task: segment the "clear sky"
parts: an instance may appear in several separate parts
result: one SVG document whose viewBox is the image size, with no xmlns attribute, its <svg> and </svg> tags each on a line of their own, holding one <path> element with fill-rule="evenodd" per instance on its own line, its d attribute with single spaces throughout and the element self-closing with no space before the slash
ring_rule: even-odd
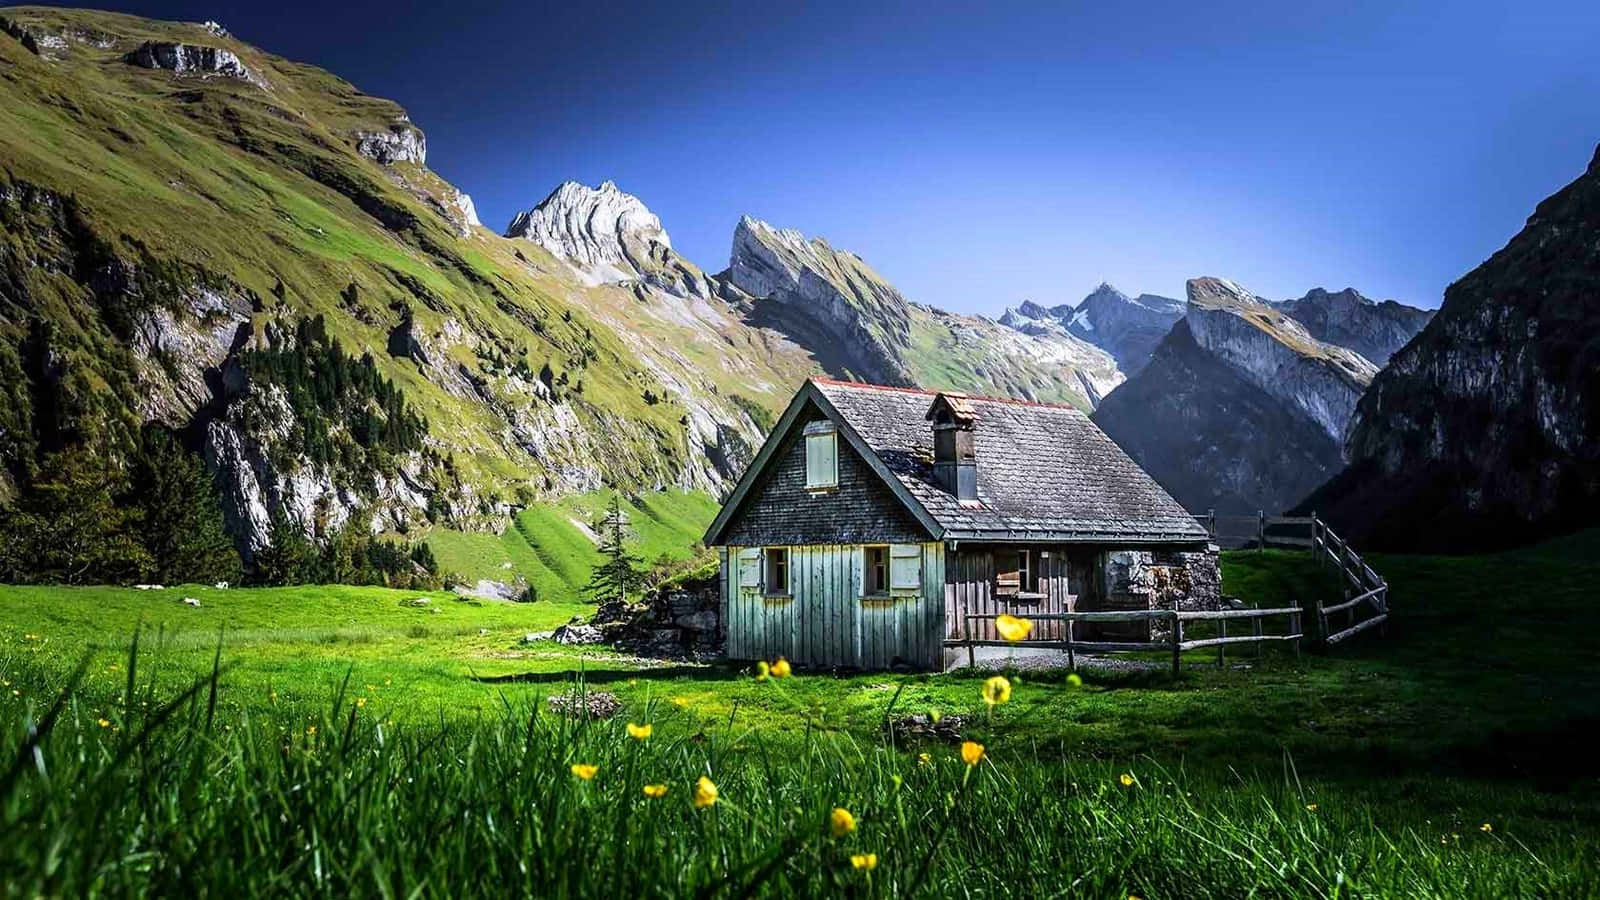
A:
<svg viewBox="0 0 1600 900">
<path fill-rule="evenodd" d="M 564 180 L 614 180 L 657 212 L 681 252 L 712 272 L 725 267 L 733 225 L 744 212 L 856 251 L 914 300 L 990 315 L 1022 299 L 1073 303 L 1104 279 L 1128 291 L 1181 295 L 1186 277 L 1225 275 L 1270 298 L 1350 285 L 1369 295 L 1436 307 L 1444 287 L 1504 244 L 1541 199 L 1580 173 L 1600 141 L 1600 1 L 1494 3 L 1102 2 L 1040 6 L 838 3 L 623 6 L 602 2 L 405 4 L 149 2 L 111 3 L 112 8 L 153 17 L 221 21 L 240 38 L 290 58 L 317 64 L 406 107 L 428 136 L 430 166 L 474 196 L 484 222 L 497 230 Z"/>
</svg>

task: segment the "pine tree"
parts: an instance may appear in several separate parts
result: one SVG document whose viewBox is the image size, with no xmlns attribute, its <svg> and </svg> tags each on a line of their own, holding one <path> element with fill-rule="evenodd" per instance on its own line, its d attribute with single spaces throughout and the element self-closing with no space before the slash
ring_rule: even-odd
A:
<svg viewBox="0 0 1600 900">
<path fill-rule="evenodd" d="M 225 528 L 213 479 L 198 457 L 188 452 L 164 429 L 152 428 L 143 433 L 141 451 L 133 466 L 132 490 L 127 502 L 140 511 L 138 537 L 154 562 L 153 578 L 163 583 L 238 581 L 241 567 L 239 555 Z"/>
<path fill-rule="evenodd" d="M 600 537 L 599 551 L 604 559 L 593 571 L 590 581 L 584 588 L 585 595 L 594 602 L 600 603 L 612 600 L 626 600 L 629 593 L 637 591 L 644 584 L 644 573 L 639 559 L 631 554 L 628 548 L 629 528 L 620 503 L 620 496 L 613 496 L 605 512 L 595 524 L 595 528 Z"/>
<path fill-rule="evenodd" d="M 47 457 L 36 477 L 23 490 L 12 507 L 0 514 L 0 582 L 81 584 L 96 583 L 129 583 L 147 578 L 154 566 L 151 556 L 136 538 L 139 512 L 116 502 L 124 483 L 119 471 L 95 452 L 79 445 Z"/>
<path fill-rule="evenodd" d="M 265 585 L 293 585 L 323 582 L 317 548 L 281 510 L 274 510 L 271 519 L 270 543 L 255 554 L 251 581 Z"/>
</svg>

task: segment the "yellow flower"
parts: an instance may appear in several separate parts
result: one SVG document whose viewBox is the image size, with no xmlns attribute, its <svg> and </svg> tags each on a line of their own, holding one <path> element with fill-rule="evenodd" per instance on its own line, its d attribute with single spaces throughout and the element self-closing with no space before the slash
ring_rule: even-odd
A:
<svg viewBox="0 0 1600 900">
<path fill-rule="evenodd" d="M 650 784 L 643 786 L 643 790 L 645 796 L 649 798 L 656 799 L 664 796 L 668 790 L 667 784 Z"/>
<path fill-rule="evenodd" d="M 854 817 L 846 808 L 838 807 L 833 809 L 830 818 L 830 825 L 833 836 L 838 837 L 856 830 L 856 822 Z"/>
<path fill-rule="evenodd" d="M 1079 674 L 1075 672 L 1068 674 L 1066 681 L 1072 688 L 1079 688 L 1083 686 L 1083 681 Z"/>
<path fill-rule="evenodd" d="M 859 870 L 873 870 L 877 865 L 878 860 L 875 853 L 854 854 L 850 858 L 852 867 Z"/>
<path fill-rule="evenodd" d="M 1132 775 L 1128 773 L 1124 773 L 1119 776 L 1119 782 L 1124 788 L 1131 787 L 1134 783 L 1134 779 Z"/>
<path fill-rule="evenodd" d="M 1306 804 L 1305 810 L 1315 812 L 1319 807 L 1317 803 Z"/>
<path fill-rule="evenodd" d="M 767 661 L 757 661 L 755 679 L 759 681 L 766 680 L 769 675 L 769 666 Z"/>
<path fill-rule="evenodd" d="M 1002 613 L 995 620 L 995 629 L 1005 641 L 1016 642 L 1024 640 L 1032 630 L 1032 621 Z"/>
<path fill-rule="evenodd" d="M 597 765 L 575 763 L 570 766 L 570 770 L 572 774 L 582 780 L 586 781 L 592 779 L 598 771 Z"/>
<path fill-rule="evenodd" d="M 97 720 L 97 724 L 102 728 L 106 728 L 110 727 L 112 723 L 107 719 L 101 718 Z"/>
<path fill-rule="evenodd" d="M 1480 831 L 1486 833 L 1492 832 L 1492 827 L 1489 823 L 1485 823 L 1480 826 Z"/>
<path fill-rule="evenodd" d="M 673 697 L 671 701 L 677 708 L 683 708 L 688 706 L 689 702 L 686 698 L 680 697 Z"/>
<path fill-rule="evenodd" d="M 701 809 L 709 807 L 716 803 L 718 798 L 718 790 L 715 784 L 707 777 L 701 776 L 698 780 L 695 787 L 692 800 L 694 807 Z"/>
<path fill-rule="evenodd" d="M 919 765 L 924 766 L 931 764 L 931 756 L 928 752 L 923 752 L 918 754 L 918 761 Z"/>
<path fill-rule="evenodd" d="M 1008 702 L 1011 696 L 1012 687 L 1010 681 L 998 674 L 987 679 L 984 683 L 981 691 L 983 700 L 991 706 Z"/>
<path fill-rule="evenodd" d="M 976 766 L 983 758 L 985 754 L 985 749 L 983 745 L 972 741 L 965 741 L 961 746 L 960 750 L 962 758 L 969 766 Z"/>
<path fill-rule="evenodd" d="M 312 725 L 307 728 L 307 735 L 315 735 L 317 731 L 317 727 L 314 725 Z"/>
<path fill-rule="evenodd" d="M 783 657 L 779 657 L 770 667 L 770 672 L 773 677 L 778 678 L 784 678 L 791 676 L 791 667 L 789 662 Z"/>
<path fill-rule="evenodd" d="M 649 723 L 641 725 L 630 722 L 626 726 L 627 734 L 633 739 L 642 741 L 650 737 L 653 732 L 653 725 Z"/>
<path fill-rule="evenodd" d="M 359 708 L 364 708 L 367 703 L 367 698 L 363 696 L 356 697 L 356 706 Z"/>
</svg>

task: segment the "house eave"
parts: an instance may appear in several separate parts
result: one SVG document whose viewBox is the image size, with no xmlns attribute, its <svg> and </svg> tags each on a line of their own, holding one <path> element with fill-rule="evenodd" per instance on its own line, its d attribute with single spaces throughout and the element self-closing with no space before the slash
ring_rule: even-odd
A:
<svg viewBox="0 0 1600 900">
<path fill-rule="evenodd" d="M 984 529 L 980 530 L 949 530 L 945 532 L 944 540 L 972 543 L 1048 543 L 1071 544 L 1113 544 L 1125 546 L 1182 545 L 1190 546 L 1210 543 L 1211 539 L 1208 534 L 1187 532 L 1158 533 L 1146 532 L 1013 530 Z"/>
</svg>

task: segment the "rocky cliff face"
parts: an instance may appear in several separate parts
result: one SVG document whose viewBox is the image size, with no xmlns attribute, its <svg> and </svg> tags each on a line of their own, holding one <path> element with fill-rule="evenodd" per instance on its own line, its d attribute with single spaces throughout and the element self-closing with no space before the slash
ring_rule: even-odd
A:
<svg viewBox="0 0 1600 900">
<path fill-rule="evenodd" d="M 421 166 L 426 165 L 426 143 L 424 133 L 406 120 L 400 120 L 389 124 L 384 130 L 356 130 L 353 135 L 358 153 L 383 165 L 388 166 L 400 162 L 409 162 Z"/>
<path fill-rule="evenodd" d="M 1600 159 L 1599 152 L 1580 177 L 1541 203 L 1509 244 L 1445 290 L 1443 306 L 1419 335 L 1396 354 L 1363 396 L 1352 420 L 1347 447 L 1351 467 L 1307 501 L 1354 539 L 1374 546 L 1459 552 L 1514 544 L 1595 522 L 1600 490 L 1600 347 L 1594 339 L 1600 321 Z"/>
<path fill-rule="evenodd" d="M 216 47 L 172 42 L 146 41 L 124 58 L 130 64 L 150 69 L 164 69 L 179 75 L 218 76 L 245 81 L 263 87 L 268 86 L 265 80 L 247 67 L 237 55 L 228 49 Z"/>
<path fill-rule="evenodd" d="M 1151 294 L 1130 297 L 1109 284 L 1103 283 L 1076 306 L 1062 305 L 1047 308 L 1027 301 L 1016 309 L 1007 309 L 1000 322 L 1029 334 L 1069 334 L 1110 353 L 1124 374 L 1130 376 L 1141 370 L 1157 346 L 1185 312 L 1182 301 Z"/>
<path fill-rule="evenodd" d="M 1377 367 L 1353 351 L 1317 340 L 1302 325 L 1271 304 L 1226 279 L 1200 278 L 1188 281 L 1186 314 L 1154 352 L 1147 366 L 1110 395 L 1092 415 L 1097 423 L 1191 511 L 1240 514 L 1287 509 L 1341 466 L 1340 449 L 1349 415 Z"/>
<path fill-rule="evenodd" d="M 1301 298 L 1277 304 L 1278 308 L 1304 326 L 1311 335 L 1319 340 L 1353 350 L 1381 368 L 1389 359 L 1427 324 L 1434 313 L 1390 300 L 1375 303 L 1351 287 L 1335 293 L 1316 287 Z"/>
<path fill-rule="evenodd" d="M 1114 360 L 1101 349 L 1062 331 L 1023 332 L 982 317 L 957 315 L 911 302 L 856 254 L 835 249 L 825 241 L 744 216 L 735 229 L 729 269 L 717 277 L 737 294 L 752 298 L 747 319 L 753 324 L 779 331 L 810 351 L 824 370 L 836 376 L 884 384 L 960 389 L 992 394 L 1071 402 L 1088 409 L 1123 380 Z"/>
<path fill-rule="evenodd" d="M 1340 442 L 1356 401 L 1378 370 L 1370 361 L 1348 349 L 1316 340 L 1300 323 L 1228 280 L 1215 278 L 1190 279 L 1187 286 L 1189 303 L 1184 317 L 1197 345 L 1226 362 L 1259 387 L 1311 418 L 1336 442 Z"/>
</svg>

